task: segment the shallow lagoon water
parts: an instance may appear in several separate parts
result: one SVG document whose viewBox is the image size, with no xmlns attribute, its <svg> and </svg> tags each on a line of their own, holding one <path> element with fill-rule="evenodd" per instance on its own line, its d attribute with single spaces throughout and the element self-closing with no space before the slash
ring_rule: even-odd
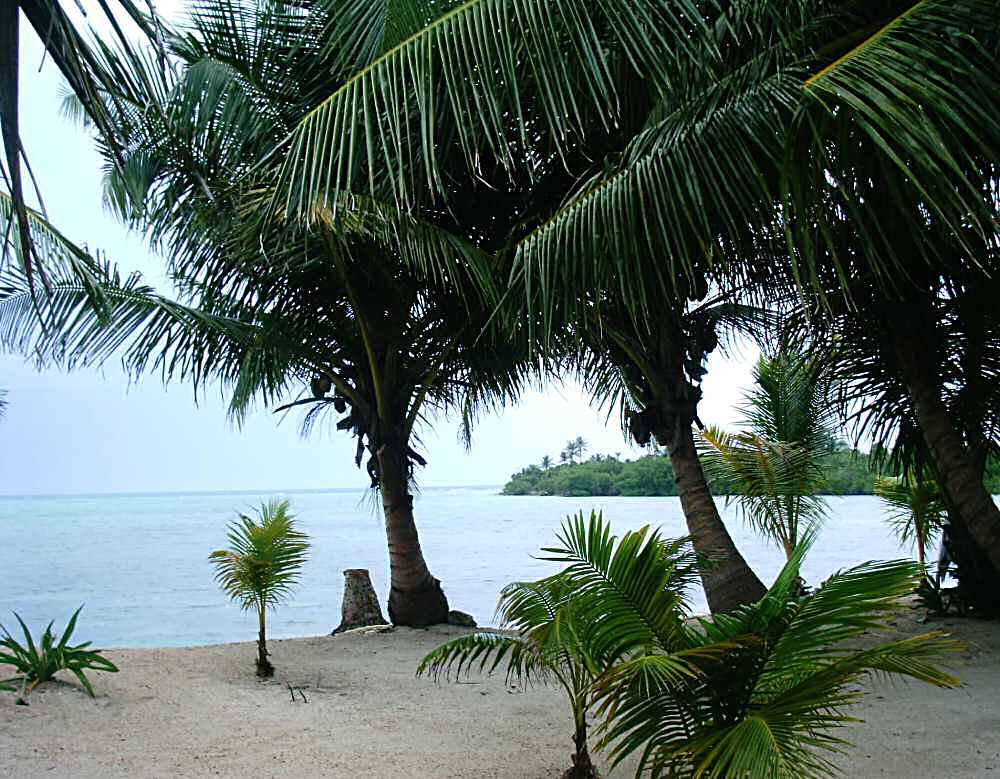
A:
<svg viewBox="0 0 1000 779">
<path fill-rule="evenodd" d="M 76 638 L 107 647 L 178 646 L 252 640 L 255 636 L 255 619 L 228 601 L 216 585 L 206 556 L 226 543 L 226 525 L 235 515 L 271 497 L 288 497 L 303 529 L 313 537 L 313 551 L 293 599 L 270 617 L 270 634 L 276 638 L 323 634 L 338 625 L 343 568 L 368 567 L 384 607 L 388 577 L 383 525 L 371 495 L 355 489 L 321 492 L 175 494 L 0 498 L 0 621 L 11 629 L 15 610 L 37 630 L 53 617 L 59 629 L 77 606 L 85 604 Z M 441 580 L 453 608 L 469 612 L 482 624 L 490 624 L 499 590 L 509 581 L 537 578 L 557 570 L 554 564 L 534 558 L 542 546 L 550 545 L 562 517 L 579 510 L 603 509 L 618 533 L 648 524 L 661 527 L 667 536 L 684 535 L 685 528 L 678 498 L 580 498 L 500 496 L 495 487 L 424 488 L 414 506 L 421 539 L 430 568 Z M 814 585 L 836 570 L 867 560 L 908 556 L 883 522 L 879 499 L 870 496 L 828 497 L 829 516 L 803 569 L 806 580 Z M 776 576 L 784 555 L 751 533 L 720 499 L 731 534 L 744 555 L 766 583 Z M 701 591 L 693 594 L 694 609 L 705 610 Z"/>
</svg>

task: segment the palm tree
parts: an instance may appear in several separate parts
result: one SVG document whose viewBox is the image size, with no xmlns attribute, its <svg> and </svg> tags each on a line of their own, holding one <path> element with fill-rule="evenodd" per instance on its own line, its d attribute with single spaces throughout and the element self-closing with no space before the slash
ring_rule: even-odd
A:
<svg viewBox="0 0 1000 779">
<path fill-rule="evenodd" d="M 940 488 L 934 480 L 911 477 L 879 477 L 875 483 L 875 492 L 885 503 L 888 510 L 887 518 L 903 544 L 912 542 L 916 545 L 918 560 L 922 565 L 926 563 L 926 550 L 941 531 L 947 514 Z"/>
<path fill-rule="evenodd" d="M 599 775 L 589 752 L 587 715 L 593 703 L 593 686 L 596 676 L 596 665 L 579 639 L 579 627 L 575 624 L 572 609 L 564 605 L 567 585 L 559 575 L 537 581 L 512 583 L 503 590 L 497 609 L 500 626 L 515 633 L 487 631 L 460 637 L 447 642 L 423 658 L 417 670 L 418 675 L 429 674 L 433 679 L 457 677 L 475 670 L 491 673 L 505 664 L 507 678 L 524 684 L 553 683 L 562 688 L 569 700 L 574 722 L 572 766 L 562 775 L 567 779 L 596 779 Z"/>
<path fill-rule="evenodd" d="M 126 348 L 126 364 L 136 373 L 160 365 L 168 378 L 223 382 L 232 389 L 231 409 L 238 419 L 256 402 L 309 407 L 304 423 L 307 430 L 330 413 L 341 415 L 335 426 L 357 438 L 356 464 L 365 466 L 382 499 L 390 558 L 389 615 L 395 623 L 418 626 L 446 621 L 449 602 L 424 560 L 414 521 L 411 485 L 415 468 L 426 462 L 415 446 L 419 428 L 434 410 L 458 410 L 468 431 L 480 411 L 513 399 L 529 366 L 523 337 L 500 332 L 493 318 L 504 270 L 489 251 L 506 236 L 523 205 L 515 196 L 501 209 L 494 193 L 477 191 L 476 181 L 449 173 L 448 209 L 431 195 L 401 211 L 390 190 L 347 195 L 313 210 L 309 227 L 270 211 L 284 158 L 280 152 L 289 129 L 313 111 L 326 95 L 362 78 L 369 64 L 419 20 L 390 5 L 360 21 L 347 8 L 318 2 L 284 6 L 267 1 L 243 10 L 236 26 L 227 0 L 208 0 L 195 6 L 189 32 L 164 29 L 169 68 L 154 58 L 122 58 L 105 49 L 106 68 L 123 74 L 113 92 L 103 95 L 126 166 L 108 165 L 107 203 L 166 252 L 181 301 L 204 316 L 196 322 L 149 322 L 123 311 L 110 329 L 95 330 L 92 322 L 61 320 L 72 329 L 70 357 L 87 361 L 100 333 Z"/>
<path fill-rule="evenodd" d="M 736 495 L 744 519 L 759 532 L 776 542 L 790 559 L 804 534 L 809 533 L 822 519 L 826 507 L 820 495 L 825 481 L 820 459 L 833 437 L 833 407 L 829 399 L 828 380 L 816 360 L 784 349 L 773 357 L 761 356 L 754 370 L 754 387 L 747 393 L 743 413 L 745 429 L 734 434 L 713 427 L 702 431 L 702 456 L 707 473 L 726 489 L 730 496 Z"/>
<path fill-rule="evenodd" d="M 389 181 L 395 198 L 408 204 L 445 185 L 438 168 L 457 155 L 504 193 L 533 190 L 501 249 L 515 257 L 514 287 L 537 305 L 526 319 L 550 335 L 567 331 L 587 340 L 598 361 L 612 346 L 629 353 L 612 371 L 631 365 L 623 385 L 657 385 L 648 407 L 630 399 L 626 412 L 645 412 L 663 422 L 656 438 L 667 445 L 679 477 L 683 505 L 695 542 L 717 559 L 704 584 L 713 609 L 760 597 L 765 589 L 738 554 L 711 499 L 689 430 L 696 419 L 704 359 L 713 348 L 702 330 L 685 327 L 685 317 L 719 280 L 719 269 L 738 247 L 750 246 L 756 259 L 761 231 L 784 235 L 774 216 L 785 126 L 801 96 L 808 71 L 798 63 L 834 36 L 846 37 L 814 60 L 817 71 L 854 45 L 846 24 L 831 25 L 824 14 L 795 3 L 678 5 L 667 0 L 601 3 L 475 0 L 453 8 L 445 3 L 428 12 L 429 22 L 354 80 L 332 94 L 295 128 L 276 200 L 289 212 L 309 221 L 317 203 L 336 204 L 343 193 Z M 489 79 L 451 77 L 456 60 L 471 74 L 490 73 Z M 352 164 L 337 163 L 320 149 L 341 149 Z M 383 176 L 365 183 L 365 171 L 383 170 Z M 454 146 L 436 142 L 441 136 L 456 139 Z M 442 94 L 438 103 L 420 96 Z M 413 145 L 398 143 L 418 133 Z"/>
<path fill-rule="evenodd" d="M 566 446 L 559 456 L 562 462 L 574 463 L 582 459 L 587 448 L 586 442 L 582 437 L 578 437 L 567 441 Z"/>
<path fill-rule="evenodd" d="M 598 680 L 599 713 L 607 717 L 598 748 L 607 748 L 613 765 L 638 752 L 640 765 L 655 775 L 750 776 L 781 779 L 830 777 L 838 771 L 825 754 L 841 752 L 846 744 L 834 731 L 852 721 L 844 710 L 863 696 L 856 683 L 869 675 L 900 674 L 942 687 L 958 686 L 958 680 L 936 668 L 935 661 L 959 647 L 938 632 L 879 643 L 859 650 L 855 642 L 864 632 L 885 626 L 922 579 L 922 568 L 909 561 L 866 563 L 833 575 L 806 598 L 799 598 L 799 566 L 808 543 L 801 545 L 762 600 L 715 619 L 698 619 L 694 625 L 685 623 L 671 638 L 672 650 L 666 654 L 650 650 L 649 628 L 635 619 L 636 629 L 619 637 L 626 657 Z M 585 586 L 593 588 L 595 602 L 611 596 L 610 586 L 593 576 Z M 621 603 L 621 619 L 639 607 Z M 622 576 L 636 573 L 623 567 Z"/>
<path fill-rule="evenodd" d="M 550 456 L 544 455 L 540 463 L 541 470 L 549 470 L 552 466 L 552 460 Z"/>
<path fill-rule="evenodd" d="M 272 500 L 255 510 L 256 518 L 240 513 L 238 521 L 231 524 L 228 535 L 230 548 L 212 552 L 209 558 L 216 570 L 216 579 L 225 592 L 245 610 L 256 610 L 259 628 L 256 673 L 260 678 L 273 676 L 274 668 L 268 658 L 266 643 L 266 612 L 288 598 L 292 587 L 298 582 L 309 548 L 308 535 L 298 531 L 287 500 L 279 501 Z"/>
<path fill-rule="evenodd" d="M 866 46 L 812 78 L 806 87 L 817 99 L 796 117 L 789 154 L 798 167 L 785 209 L 788 233 L 797 248 L 797 282 L 810 293 L 809 307 L 816 320 L 836 319 L 835 328 L 851 336 L 837 339 L 855 366 L 857 396 L 867 408 L 860 414 L 881 440 L 898 432 L 918 467 L 935 474 L 948 504 L 955 535 L 967 538 L 972 548 L 959 568 L 985 567 L 981 591 L 995 597 L 1000 581 L 1000 513 L 983 484 L 984 443 L 992 439 L 991 415 L 980 410 L 991 403 L 994 342 L 991 307 L 981 304 L 996 295 L 997 260 L 996 181 L 1000 115 L 993 104 L 984 111 L 980 102 L 1000 81 L 1000 26 L 994 5 L 977 2 L 921 2 L 903 10 Z M 958 71 L 968 74 L 971 89 L 960 96 L 939 93 L 929 85 Z M 964 43 L 942 49 L 944 31 L 961 32 Z M 865 397 L 865 371 L 880 377 Z M 878 62 L 880 78 L 870 78 L 872 63 Z M 913 72 L 922 74 L 917 85 L 909 80 Z"/>
<path fill-rule="evenodd" d="M 504 632 L 487 631 L 452 639 L 423 658 L 416 673 L 448 678 L 477 670 L 492 673 L 505 663 L 507 676 L 522 682 L 554 682 L 565 690 L 573 712 L 575 753 L 565 779 L 590 779 L 599 776 L 589 754 L 587 716 L 594 704 L 597 677 L 619 657 L 613 641 L 589 641 L 593 626 L 580 620 L 584 604 L 571 589 L 571 576 L 580 573 L 581 559 L 567 571 L 533 582 L 519 582 L 508 585 L 502 592 L 496 612 Z M 647 527 L 627 534 L 616 544 L 602 514 L 591 512 L 588 520 L 582 512 L 566 520 L 557 536 L 562 549 L 574 548 L 582 537 L 606 544 L 611 556 L 609 569 L 636 557 L 660 559 L 663 586 L 654 588 L 649 581 L 635 582 L 627 593 L 651 600 L 649 611 L 658 614 L 661 621 L 677 620 L 683 595 L 694 576 L 694 561 L 682 542 L 667 542 Z M 650 589 L 645 593 L 636 592 L 643 585 Z"/>
<path fill-rule="evenodd" d="M 950 278 L 940 271 L 918 283 L 915 272 L 905 294 L 888 295 L 873 285 L 858 284 L 849 301 L 827 296 L 835 304 L 823 308 L 813 319 L 814 330 L 834 357 L 833 367 L 842 390 L 837 400 L 854 421 L 856 437 L 873 440 L 894 466 L 906 473 L 930 474 L 939 484 L 948 514 L 952 547 L 964 599 L 988 610 L 1000 607 L 1000 562 L 991 558 L 992 538 L 1000 527 L 1000 516 L 992 517 L 991 498 L 983 483 L 987 459 L 996 449 L 996 433 L 1000 426 L 998 386 L 993 379 L 1000 364 L 1000 347 L 993 308 L 986 302 L 998 294 L 995 279 L 983 277 L 978 266 L 989 267 L 989 261 L 966 255 L 969 268 L 949 270 Z M 938 230 L 924 229 L 922 246 L 951 247 L 957 255 L 961 249 Z M 936 431 L 932 447 L 926 430 Z M 853 274 L 863 280 L 862 268 Z"/>
</svg>

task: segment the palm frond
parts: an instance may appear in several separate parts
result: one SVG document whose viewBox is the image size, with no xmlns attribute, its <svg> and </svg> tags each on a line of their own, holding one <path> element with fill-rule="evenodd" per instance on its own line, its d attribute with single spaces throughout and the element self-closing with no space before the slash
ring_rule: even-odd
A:
<svg viewBox="0 0 1000 779">
<path fill-rule="evenodd" d="M 427 675 L 436 680 L 443 678 L 447 680 L 458 679 L 464 674 L 475 672 L 492 674 L 506 660 L 506 672 L 508 680 L 529 683 L 545 680 L 547 671 L 543 660 L 523 637 L 494 632 L 481 632 L 450 640 L 424 657 L 417 669 L 417 675 Z"/>
<path fill-rule="evenodd" d="M 942 492 L 936 480 L 911 477 L 878 477 L 875 483 L 875 494 L 887 505 L 887 519 L 902 543 L 917 544 L 921 551 L 929 547 L 944 525 L 947 515 L 947 511 Z"/>
<path fill-rule="evenodd" d="M 726 493 L 729 499 L 735 499 L 745 521 L 759 532 L 790 550 L 796 545 L 799 533 L 817 524 L 825 514 L 825 502 L 819 494 L 824 482 L 823 472 L 816 458 L 816 453 L 794 442 L 772 441 L 752 432 L 728 433 L 713 426 L 702 431 L 699 452 L 704 468 L 718 490 Z"/>
<path fill-rule="evenodd" d="M 789 163 L 794 155 L 794 171 L 786 165 L 789 212 L 808 213 L 807 203 L 819 191 L 836 191 L 844 202 L 864 251 L 854 257 L 889 285 L 893 276 L 905 276 L 914 255 L 885 237 L 908 232 L 918 235 L 927 229 L 928 218 L 941 222 L 955 238 L 995 236 L 996 205 L 983 191 L 978 173 L 993 162 L 1000 133 L 1000 118 L 989 99 L 1000 76 L 996 55 L 1000 29 L 993 0 L 924 0 L 903 6 L 864 35 L 831 46 L 837 57 L 805 82 L 803 107 L 790 127 Z M 801 281 L 812 285 L 821 264 L 836 265 L 843 287 L 847 288 L 852 257 L 839 252 L 828 230 L 814 229 L 815 221 L 789 219 L 789 236 L 803 265 L 799 270 Z M 874 167 L 882 205 L 873 210 L 865 207 L 866 192 L 854 190 L 851 170 L 863 169 L 860 184 L 865 191 Z M 957 80 L 965 86 L 960 91 L 952 87 Z"/>
<path fill-rule="evenodd" d="M 619 539 L 613 535 L 602 514 L 592 512 L 588 519 L 582 512 L 566 519 L 557 535 L 558 546 L 544 548 L 545 559 L 566 564 L 563 576 L 573 593 L 573 599 L 581 614 L 586 614 L 585 643 L 600 665 L 608 665 L 639 646 L 672 648 L 682 632 L 686 615 L 685 593 L 697 578 L 695 559 L 684 540 L 667 541 L 648 527 L 627 533 Z"/>
<path fill-rule="evenodd" d="M 483 159 L 494 159 L 508 173 L 521 164 L 520 157 L 539 158 L 531 148 L 542 134 L 555 153 L 566 151 L 595 114 L 605 126 L 613 125 L 619 106 L 607 47 L 621 48 L 633 69 L 656 80 L 666 77 L 667 63 L 690 54 L 692 28 L 704 25 L 694 3 L 563 0 L 469 0 L 463 3 L 420 4 L 421 14 L 404 16 L 405 38 L 349 78 L 301 120 L 292 137 L 280 184 L 285 208 L 306 217 L 317 205 L 332 206 L 342 192 L 388 188 L 399 203 L 413 203 L 415 189 L 411 182 L 419 181 L 440 195 L 444 187 L 443 155 L 457 147 L 471 176 L 484 175 Z M 362 12 L 357 1 L 346 5 L 356 16 Z"/>
</svg>

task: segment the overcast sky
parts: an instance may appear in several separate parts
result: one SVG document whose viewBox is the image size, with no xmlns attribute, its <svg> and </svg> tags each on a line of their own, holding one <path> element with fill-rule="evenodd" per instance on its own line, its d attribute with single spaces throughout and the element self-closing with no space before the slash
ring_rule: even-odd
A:
<svg viewBox="0 0 1000 779">
<path fill-rule="evenodd" d="M 190 386 L 164 386 L 153 375 L 130 387 L 117 365 L 68 374 L 53 370 L 39 372 L 12 356 L 0 356 L 0 388 L 8 389 L 8 411 L 0 426 L 0 495 L 36 494 L 353 487 L 364 488 L 367 480 L 353 465 L 354 440 L 344 433 L 318 431 L 308 440 L 302 440 L 295 415 L 280 422 L 277 416 L 262 408 L 238 430 L 226 419 L 225 402 L 217 390 L 195 404 Z M 69 238 L 105 252 L 123 269 L 140 271 L 151 283 L 163 285 L 162 261 L 146 249 L 140 235 L 130 234 L 101 208 L 99 159 L 88 136 L 59 116 L 60 76 L 49 61 L 42 66 L 41 44 L 22 23 L 21 102 L 22 135 L 51 219 Z M 419 477 L 424 485 L 500 484 L 513 472 L 547 454 L 555 458 L 566 440 L 581 434 L 598 453 L 629 452 L 615 416 L 605 425 L 606 414 L 590 407 L 580 388 L 570 385 L 530 393 L 515 407 L 481 421 L 470 452 L 459 442 L 457 423 L 443 419 L 421 435 L 429 463 Z M 735 359 L 712 357 L 699 416 L 707 423 L 732 424 L 736 417 L 733 409 L 749 379 L 755 351 L 749 347 Z"/>
</svg>

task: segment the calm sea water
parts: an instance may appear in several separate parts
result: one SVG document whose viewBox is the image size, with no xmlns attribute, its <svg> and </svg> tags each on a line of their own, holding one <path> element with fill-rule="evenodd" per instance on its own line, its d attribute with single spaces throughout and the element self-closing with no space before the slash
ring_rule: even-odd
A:
<svg viewBox="0 0 1000 779">
<path fill-rule="evenodd" d="M 254 618 L 226 600 L 216 585 L 206 556 L 225 544 L 226 525 L 236 514 L 273 496 L 268 494 L 227 493 L 0 498 L 0 621 L 12 628 L 14 610 L 37 630 L 54 617 L 59 628 L 79 604 L 86 603 L 76 637 L 104 646 L 173 646 L 251 640 L 256 636 Z M 619 533 L 648 523 L 662 527 L 667 535 L 684 535 L 685 529 L 678 498 L 576 498 L 499 496 L 497 487 L 424 489 L 415 506 L 423 548 L 431 569 L 442 582 L 453 608 L 470 612 L 482 624 L 490 624 L 499 590 L 509 581 L 536 578 L 555 570 L 552 564 L 532 558 L 539 548 L 552 542 L 554 530 L 565 515 L 578 510 L 603 509 Z M 343 568 L 368 567 L 383 603 L 387 592 L 387 561 L 383 526 L 370 497 L 356 490 L 287 494 L 304 530 L 312 536 L 314 549 L 294 598 L 270 617 L 270 632 L 275 638 L 325 634 L 339 623 Z M 830 515 L 804 568 L 806 580 L 815 583 L 837 570 L 866 560 L 906 556 L 881 519 L 879 501 L 872 497 L 829 498 Z M 780 570 L 783 554 L 752 535 L 727 508 L 728 524 L 740 549 L 766 582 Z M 705 608 L 699 591 L 694 607 Z"/>
</svg>

